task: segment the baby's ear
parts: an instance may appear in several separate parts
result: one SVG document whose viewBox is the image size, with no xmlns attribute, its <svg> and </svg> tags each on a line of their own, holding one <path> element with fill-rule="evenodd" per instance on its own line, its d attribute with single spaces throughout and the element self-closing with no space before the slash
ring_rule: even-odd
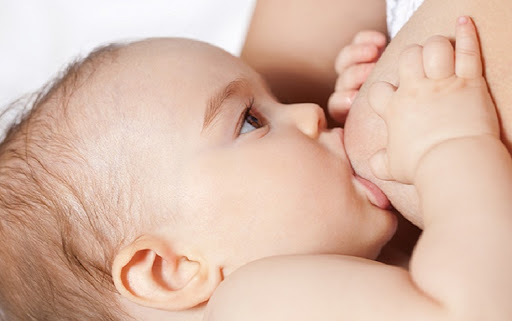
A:
<svg viewBox="0 0 512 321">
<path fill-rule="evenodd" d="M 180 253 L 180 248 L 173 248 L 169 241 L 162 237 L 150 235 L 145 235 L 138 238 L 120 251 L 115 257 L 112 270 L 112 274 L 115 286 L 121 295 L 135 303 L 149 307 L 172 311 L 185 310 L 207 301 L 222 280 L 221 270 L 219 266 L 210 265 L 204 260 L 198 257 L 194 257 L 192 253 Z"/>
</svg>

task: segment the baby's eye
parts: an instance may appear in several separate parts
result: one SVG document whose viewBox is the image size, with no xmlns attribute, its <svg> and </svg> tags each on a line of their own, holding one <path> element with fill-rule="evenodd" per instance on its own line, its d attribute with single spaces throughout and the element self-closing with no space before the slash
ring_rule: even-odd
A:
<svg viewBox="0 0 512 321">
<path fill-rule="evenodd" d="M 242 117 L 242 122 L 239 133 L 241 135 L 255 130 L 261 128 L 265 126 L 265 122 L 263 117 L 258 114 L 256 110 L 254 110 L 253 105 L 253 101 L 251 101 L 246 108 Z"/>
<path fill-rule="evenodd" d="M 244 115 L 243 120 L 242 126 L 240 130 L 240 134 L 244 134 L 264 126 L 263 122 L 254 114 L 252 113 L 251 108 L 247 109 Z"/>
</svg>

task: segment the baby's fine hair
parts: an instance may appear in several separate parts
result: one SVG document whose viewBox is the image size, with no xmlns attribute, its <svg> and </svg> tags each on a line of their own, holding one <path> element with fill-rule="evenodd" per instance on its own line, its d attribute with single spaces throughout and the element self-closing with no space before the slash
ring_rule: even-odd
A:
<svg viewBox="0 0 512 321">
<path fill-rule="evenodd" d="M 119 167 L 110 171 L 107 161 L 102 172 L 90 164 L 104 161 L 100 155 L 90 156 L 83 140 L 87 132 L 80 128 L 80 117 L 87 117 L 80 110 L 88 107 L 88 101 L 74 102 L 76 92 L 86 87 L 99 67 L 116 62 L 121 45 L 110 45 L 96 50 L 87 57 L 70 65 L 63 74 L 48 85 L 33 99 L 32 107 L 19 124 L 13 126 L 0 146 L 0 240 L 0 321 L 31 320 L 114 320 L 127 319 L 119 306 L 111 274 L 111 266 L 116 252 L 124 240 L 131 237 L 130 227 L 134 223 L 126 219 L 134 209 L 119 177 L 127 177 L 118 173 Z"/>
</svg>

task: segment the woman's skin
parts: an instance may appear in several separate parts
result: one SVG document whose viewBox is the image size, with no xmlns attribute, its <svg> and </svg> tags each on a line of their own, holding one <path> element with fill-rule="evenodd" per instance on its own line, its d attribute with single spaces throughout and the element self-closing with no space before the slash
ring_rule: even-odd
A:
<svg viewBox="0 0 512 321">
<path fill-rule="evenodd" d="M 454 38 L 454 22 L 458 16 L 467 15 L 473 18 L 478 29 L 482 48 L 485 76 L 488 82 L 491 94 L 497 106 L 502 129 L 502 138 L 509 151 L 512 151 L 512 75 L 508 69 L 512 62 L 512 27 L 512 0 L 491 0 L 487 1 L 473 0 L 426 0 L 423 4 L 388 46 L 354 102 L 345 125 L 345 139 L 347 151 L 355 171 L 360 175 L 374 182 L 387 194 L 395 208 L 414 224 L 421 228 L 423 223 L 418 214 L 418 199 L 415 189 L 409 185 L 379 180 L 372 173 L 369 166 L 369 158 L 385 146 L 386 140 L 385 124 L 369 107 L 367 97 L 369 88 L 372 83 L 382 80 L 397 84 L 397 59 L 399 54 L 411 43 L 422 43 L 431 36 L 438 34 Z M 304 83 L 315 82 L 318 74 L 324 73 L 327 65 L 333 66 L 337 51 L 349 43 L 355 33 L 362 29 L 372 29 L 383 30 L 379 23 L 373 25 L 365 18 L 370 17 L 382 17 L 385 12 L 385 0 L 374 1 L 375 6 L 364 6 L 365 11 L 360 11 L 361 16 L 354 15 L 355 10 L 346 15 L 340 8 L 362 4 L 352 0 L 344 0 L 332 1 L 333 11 L 339 15 L 327 14 L 323 16 L 322 25 L 328 25 L 331 18 L 334 27 L 342 22 L 353 21 L 360 29 L 356 31 L 350 28 L 334 28 L 335 32 L 326 32 L 320 28 L 307 29 L 306 25 L 320 19 L 310 18 L 313 13 L 321 14 L 322 10 L 327 12 L 326 7 L 319 8 L 316 1 L 301 1 L 296 4 L 302 6 L 301 12 L 311 12 L 310 16 L 299 19 L 277 4 L 279 1 L 259 0 L 263 4 L 256 8 L 255 20 L 265 21 L 265 14 L 274 16 L 279 15 L 280 21 L 276 19 L 267 20 L 265 30 L 272 30 L 272 22 L 284 24 L 291 30 L 294 23 L 298 30 L 310 30 L 280 43 L 275 41 L 275 36 L 265 38 L 264 33 L 252 29 L 260 27 L 261 23 L 252 23 L 249 35 L 242 57 L 264 75 L 278 95 L 283 92 L 287 92 L 287 99 L 293 101 L 326 101 L 328 88 L 334 88 L 334 78 L 326 77 L 327 81 L 318 81 L 319 89 L 312 93 L 299 92 L 292 99 L 293 82 L 282 81 L 268 70 L 277 65 L 282 69 L 298 68 L 294 61 L 307 61 L 309 57 L 326 57 L 326 62 L 321 65 L 310 64 L 307 69 L 308 73 L 296 74 L 294 81 Z M 272 52 L 281 53 L 269 59 L 266 55 Z M 401 236 L 399 227 L 398 242 L 406 242 Z M 270 45 L 271 50 L 256 50 Z M 415 234 L 409 225 L 407 229 Z M 287 55 L 295 59 L 287 59 Z"/>
<path fill-rule="evenodd" d="M 497 320 L 512 320 L 512 308 L 509 303 L 512 291 L 510 244 L 512 240 L 510 215 L 512 211 L 512 158 L 500 139 L 497 115 L 482 73 L 479 45 L 474 26 L 466 16 L 458 19 L 455 54 L 449 38 L 434 35 L 422 47 L 418 45 L 409 47 L 401 53 L 399 60 L 400 86 L 396 88 L 386 82 L 375 83 L 367 93 L 371 108 L 385 120 L 389 138 L 384 156 L 388 166 L 375 170 L 379 177 L 388 178 L 415 185 L 421 198 L 421 214 L 426 222 L 424 231 L 415 249 L 409 271 L 373 261 L 343 256 L 285 256 L 269 258 L 248 264 L 227 277 L 216 290 L 208 305 L 206 320 L 372 320 Z"/>
<path fill-rule="evenodd" d="M 361 30 L 376 30 L 386 33 L 385 0 L 277 0 L 258 0 L 254 12 L 241 57 L 265 77 L 277 98 L 283 102 L 307 101 L 325 106 L 328 98 L 334 89 L 334 83 L 337 77 L 334 67 L 334 61 L 339 51 L 351 42 L 354 35 Z"/>
<path fill-rule="evenodd" d="M 479 32 L 485 70 L 485 76 L 489 85 L 491 94 L 497 106 L 501 124 L 502 138 L 510 153 L 512 149 L 512 75 L 508 69 L 512 62 L 512 42 L 512 28 L 509 27 L 512 20 L 512 2 L 507 0 L 493 0 L 484 2 L 476 0 L 455 0 L 451 1 L 435 0 L 426 0 L 406 25 L 391 42 L 363 87 L 353 105 L 345 125 L 346 131 L 346 148 L 355 171 L 360 175 L 376 183 L 386 194 L 390 199 L 395 208 L 409 220 L 421 228 L 423 224 L 418 212 L 418 199 L 415 189 L 411 186 L 398 183 L 379 180 L 372 173 L 369 167 L 369 158 L 376 152 L 385 146 L 386 139 L 385 124 L 371 109 L 368 104 L 368 89 L 373 82 L 382 80 L 397 84 L 398 77 L 397 72 L 396 58 L 405 47 L 414 42 L 422 43 L 431 36 L 437 34 L 448 36 L 453 39 L 453 27 L 456 17 L 465 14 L 473 17 Z"/>
</svg>

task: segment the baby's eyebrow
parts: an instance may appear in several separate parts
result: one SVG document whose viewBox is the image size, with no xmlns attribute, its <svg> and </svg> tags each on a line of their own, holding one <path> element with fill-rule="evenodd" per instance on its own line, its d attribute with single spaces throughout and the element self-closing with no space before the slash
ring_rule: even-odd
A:
<svg viewBox="0 0 512 321">
<path fill-rule="evenodd" d="M 207 106 L 205 112 L 202 131 L 206 130 L 214 121 L 219 114 L 221 113 L 224 101 L 231 97 L 244 91 L 250 86 L 247 80 L 243 78 L 239 78 L 232 81 L 226 86 L 221 89 L 208 100 Z"/>
</svg>

